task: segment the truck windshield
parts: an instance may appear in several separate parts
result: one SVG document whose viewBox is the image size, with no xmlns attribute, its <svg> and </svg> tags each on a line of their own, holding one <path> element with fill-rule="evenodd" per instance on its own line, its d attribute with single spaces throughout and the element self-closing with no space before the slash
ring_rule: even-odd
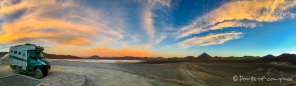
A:
<svg viewBox="0 0 296 86">
<path fill-rule="evenodd" d="M 36 55 L 38 59 L 44 59 L 44 58 L 43 54 L 39 52 L 35 52 Z"/>
<path fill-rule="evenodd" d="M 32 51 L 29 53 L 31 57 L 35 57 L 39 59 L 44 59 L 44 57 L 42 53 L 37 51 Z"/>
</svg>

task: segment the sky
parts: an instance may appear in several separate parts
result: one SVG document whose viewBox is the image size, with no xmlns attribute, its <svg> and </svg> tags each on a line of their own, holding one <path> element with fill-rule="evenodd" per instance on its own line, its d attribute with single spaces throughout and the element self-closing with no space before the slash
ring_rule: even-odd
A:
<svg viewBox="0 0 296 86">
<path fill-rule="evenodd" d="M 11 46 L 28 43 L 36 44 L 44 47 L 46 53 L 57 54 L 83 56 L 90 56 L 94 55 L 111 57 L 114 56 L 127 56 L 156 57 L 160 56 L 165 57 L 174 57 L 197 56 L 205 52 L 212 56 L 243 56 L 247 55 L 258 56 L 264 56 L 268 54 L 278 55 L 282 53 L 296 53 L 296 18 L 296 0 L 199 0 L 0 0 L 0 52 L 7 52 Z"/>
</svg>

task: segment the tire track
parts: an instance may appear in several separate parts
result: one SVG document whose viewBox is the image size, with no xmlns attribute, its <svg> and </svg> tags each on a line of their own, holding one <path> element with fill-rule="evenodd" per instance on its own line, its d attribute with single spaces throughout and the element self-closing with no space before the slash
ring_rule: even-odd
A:
<svg viewBox="0 0 296 86">
<path fill-rule="evenodd" d="M 221 78 L 227 77 L 226 76 L 213 73 L 206 71 L 197 67 L 194 67 L 194 63 L 186 63 L 188 64 L 187 67 L 194 69 L 196 69 L 201 72 L 214 76 Z"/>
<path fill-rule="evenodd" d="M 189 63 L 185 63 L 184 65 L 183 63 L 180 69 L 182 70 L 179 70 L 184 72 L 182 73 L 186 75 L 183 76 L 187 78 L 184 78 L 188 80 L 189 78 L 189 81 L 193 81 L 192 80 L 196 83 L 192 83 L 191 84 L 196 86 L 207 85 L 207 83 L 206 83 L 200 79 L 194 74 L 192 72 L 191 73 L 189 69 L 188 71 L 188 68 L 190 64 Z M 197 81 L 198 83 L 195 82 Z"/>
</svg>

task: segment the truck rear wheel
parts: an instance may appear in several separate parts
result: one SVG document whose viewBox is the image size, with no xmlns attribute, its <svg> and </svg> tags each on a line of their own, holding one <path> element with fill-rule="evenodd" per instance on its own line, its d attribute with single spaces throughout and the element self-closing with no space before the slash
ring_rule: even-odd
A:
<svg viewBox="0 0 296 86">
<path fill-rule="evenodd" d="M 16 74 L 20 74 L 20 71 L 18 66 L 15 66 L 15 72 Z"/>
<path fill-rule="evenodd" d="M 39 68 L 35 70 L 35 76 L 38 80 L 39 79 L 43 78 L 43 71 L 42 73 L 41 68 L 40 70 Z"/>
</svg>

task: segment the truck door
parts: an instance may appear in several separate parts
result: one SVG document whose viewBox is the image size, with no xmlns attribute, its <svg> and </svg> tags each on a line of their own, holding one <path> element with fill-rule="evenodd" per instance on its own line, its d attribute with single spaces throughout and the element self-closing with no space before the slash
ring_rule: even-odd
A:
<svg viewBox="0 0 296 86">
<path fill-rule="evenodd" d="M 22 61 L 22 70 L 27 70 L 27 55 L 25 54 L 27 54 L 25 50 L 23 50 L 21 54 L 21 57 L 26 61 Z"/>
<path fill-rule="evenodd" d="M 37 62 L 37 58 L 34 51 L 28 51 L 28 55 L 26 56 L 28 56 L 27 60 L 28 64 L 28 70 L 30 71 L 34 71 L 34 67 Z"/>
</svg>

